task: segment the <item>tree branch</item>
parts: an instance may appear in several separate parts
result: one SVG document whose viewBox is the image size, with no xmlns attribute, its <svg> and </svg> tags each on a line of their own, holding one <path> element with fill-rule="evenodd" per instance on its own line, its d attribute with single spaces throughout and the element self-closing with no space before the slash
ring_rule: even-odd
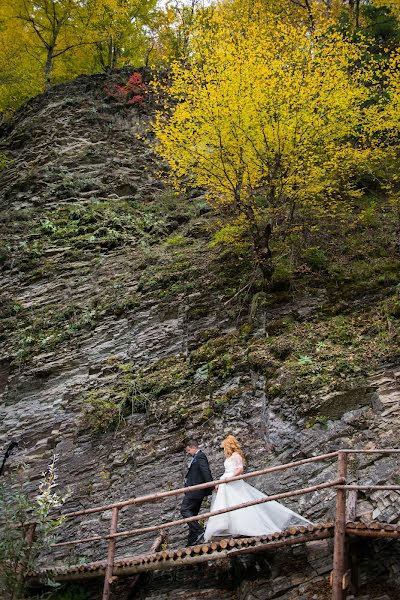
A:
<svg viewBox="0 0 400 600">
<path fill-rule="evenodd" d="M 85 45 L 92 45 L 98 43 L 96 42 L 77 42 L 79 43 L 72 44 L 61 50 L 62 51 L 56 52 L 53 55 L 54 59 L 55 58 L 61 55 L 72 48 L 73 48 Z"/>
</svg>

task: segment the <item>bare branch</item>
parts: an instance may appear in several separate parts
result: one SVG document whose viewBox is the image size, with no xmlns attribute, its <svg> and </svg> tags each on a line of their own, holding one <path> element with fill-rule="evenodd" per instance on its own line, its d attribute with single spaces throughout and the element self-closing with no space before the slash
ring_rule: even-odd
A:
<svg viewBox="0 0 400 600">
<path fill-rule="evenodd" d="M 98 42 L 78 42 L 78 43 L 70 45 L 60 51 L 54 53 L 53 56 L 55 58 L 61 55 L 72 48 L 73 48 L 85 45 L 93 45 L 97 43 Z"/>
</svg>

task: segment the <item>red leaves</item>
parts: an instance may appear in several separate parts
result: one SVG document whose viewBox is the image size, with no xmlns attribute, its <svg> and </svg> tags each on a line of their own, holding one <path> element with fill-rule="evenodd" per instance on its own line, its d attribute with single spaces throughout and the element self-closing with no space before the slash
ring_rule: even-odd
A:
<svg viewBox="0 0 400 600">
<path fill-rule="evenodd" d="M 126 91 L 124 87 L 113 83 L 106 83 L 103 88 L 106 94 L 110 97 L 112 97 L 118 100 L 123 100 L 126 96 Z"/>
<path fill-rule="evenodd" d="M 143 102 L 144 98 L 144 96 L 140 95 L 136 95 L 129 99 L 127 103 L 127 104 L 131 105 L 133 104 L 137 104 Z"/>
<path fill-rule="evenodd" d="M 125 85 L 120 85 L 108 82 L 105 84 L 103 89 L 108 96 L 118 101 L 124 102 L 128 105 L 140 105 L 144 101 L 147 90 L 146 84 L 142 80 L 142 75 L 138 72 L 134 72 L 129 78 Z"/>
<path fill-rule="evenodd" d="M 131 75 L 131 76 L 128 80 L 126 87 L 130 89 L 133 89 L 137 87 L 144 89 L 146 88 L 145 84 L 142 81 L 142 77 L 140 73 L 136 72 Z"/>
</svg>

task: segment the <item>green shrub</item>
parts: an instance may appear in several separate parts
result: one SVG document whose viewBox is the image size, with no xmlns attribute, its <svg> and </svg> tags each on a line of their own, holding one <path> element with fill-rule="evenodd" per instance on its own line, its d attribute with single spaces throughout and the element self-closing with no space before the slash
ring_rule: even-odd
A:
<svg viewBox="0 0 400 600">
<path fill-rule="evenodd" d="M 321 425 L 322 428 L 326 430 L 328 426 L 329 417 L 324 415 L 316 415 L 318 416 L 312 417 L 307 421 L 305 425 L 306 429 L 315 429 L 316 425 Z"/>
<path fill-rule="evenodd" d="M 0 265 L 4 265 L 11 256 L 11 250 L 9 245 L 5 243 L 0 243 Z"/>
<path fill-rule="evenodd" d="M 283 393 L 283 390 L 281 386 L 277 384 L 270 384 L 266 389 L 267 394 L 270 398 L 274 398 L 279 397 L 279 395 Z"/>
<path fill-rule="evenodd" d="M 292 268 L 289 264 L 279 263 L 276 266 L 271 279 L 270 290 L 274 292 L 287 291 L 291 289 L 292 282 L 293 278 L 293 273 Z"/>
<path fill-rule="evenodd" d="M 389 314 L 395 318 L 396 318 L 400 319 L 400 300 L 399 299 L 392 301 L 392 302 L 389 307 Z"/>
<path fill-rule="evenodd" d="M 22 309 L 23 308 L 21 304 L 11 299 L 8 299 L 3 301 L 1 306 L 0 307 L 0 318 L 4 319 L 5 318 L 13 316 L 18 314 Z"/>
<path fill-rule="evenodd" d="M 287 318 L 282 318 L 274 319 L 267 321 L 266 326 L 266 331 L 269 335 L 274 336 L 278 335 L 282 333 L 286 330 L 290 328 L 294 323 L 293 318 L 289 317 L 285 317 Z"/>
<path fill-rule="evenodd" d="M 211 407 L 208 407 L 204 408 L 201 415 L 203 420 L 205 421 L 209 419 L 213 416 L 214 412 L 213 408 Z"/>
<path fill-rule="evenodd" d="M 297 362 L 298 364 L 303 366 L 306 365 L 310 365 L 313 363 L 313 359 L 310 356 L 306 355 L 302 355 L 298 357 Z"/>
<path fill-rule="evenodd" d="M 272 355 L 277 359 L 284 360 L 289 357 L 293 350 L 293 348 L 290 342 L 286 340 L 281 338 L 277 338 L 276 340 L 272 341 L 269 345 L 269 349 Z"/>
<path fill-rule="evenodd" d="M 328 258 L 325 252 L 318 246 L 314 246 L 306 249 L 303 256 L 306 263 L 314 270 L 318 271 L 325 270 L 328 265 Z"/>
<path fill-rule="evenodd" d="M 0 152 L 0 171 L 7 167 L 12 161 L 4 152 Z"/>
<path fill-rule="evenodd" d="M 386 305 L 386 310 L 388 315 L 397 319 L 399 319 L 400 317 L 400 293 L 398 293 L 393 296 L 387 300 Z"/>
<path fill-rule="evenodd" d="M 182 235 L 178 234 L 168 238 L 165 243 L 169 246 L 183 246 L 188 244 L 189 240 Z"/>
<path fill-rule="evenodd" d="M 83 404 L 82 425 L 89 428 L 95 432 L 104 432 L 118 429 L 124 423 L 127 416 L 136 413 L 146 413 L 148 401 L 147 395 L 140 392 L 134 383 L 123 383 L 118 384 L 113 388 L 103 388 L 93 390 L 87 393 Z"/>
<path fill-rule="evenodd" d="M 57 455 L 54 455 L 51 463 L 39 483 L 36 495 L 32 498 L 31 492 L 28 488 L 28 483 L 25 470 L 19 473 L 19 478 L 14 474 L 11 479 L 2 478 L 0 485 L 0 597 L 4 600 L 15 600 L 24 598 L 27 585 L 27 574 L 38 566 L 40 553 L 55 541 L 55 531 L 63 522 L 62 518 L 56 519 L 49 516 L 65 502 L 67 495 L 62 496 L 53 489 L 57 486 L 57 478 L 56 465 Z M 31 526 L 31 522 L 36 523 L 34 534 Z"/>
<path fill-rule="evenodd" d="M 84 401 L 83 424 L 95 432 L 104 432 L 120 424 L 123 419 L 123 408 L 121 403 L 112 399 L 113 390 L 109 388 L 105 388 L 100 390 L 95 390 L 88 393 Z"/>
<path fill-rule="evenodd" d="M 149 379 L 140 371 L 135 371 L 134 366 L 130 362 L 124 363 L 118 362 L 118 357 L 111 356 L 106 362 L 107 370 L 114 372 L 116 376 L 112 386 L 101 387 L 93 389 L 87 392 L 83 400 L 83 409 L 81 417 L 81 425 L 97 432 L 103 432 L 111 430 L 117 430 L 125 421 L 127 416 L 137 413 L 147 413 L 149 399 L 155 394 Z M 159 374 L 154 385 L 160 384 L 161 378 Z M 152 393 L 148 393 L 150 388 Z"/>
</svg>

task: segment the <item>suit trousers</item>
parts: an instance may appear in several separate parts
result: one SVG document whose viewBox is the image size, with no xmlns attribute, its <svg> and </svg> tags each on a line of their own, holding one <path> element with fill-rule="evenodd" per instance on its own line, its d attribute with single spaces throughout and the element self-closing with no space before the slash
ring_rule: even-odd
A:
<svg viewBox="0 0 400 600">
<path fill-rule="evenodd" d="M 181 515 L 185 518 L 198 515 L 204 497 L 198 498 L 191 498 L 185 495 L 180 509 Z M 204 529 L 197 520 L 192 522 L 188 523 L 189 533 L 188 537 L 187 544 L 190 545 L 194 544 L 199 536 L 204 533 Z"/>
</svg>

